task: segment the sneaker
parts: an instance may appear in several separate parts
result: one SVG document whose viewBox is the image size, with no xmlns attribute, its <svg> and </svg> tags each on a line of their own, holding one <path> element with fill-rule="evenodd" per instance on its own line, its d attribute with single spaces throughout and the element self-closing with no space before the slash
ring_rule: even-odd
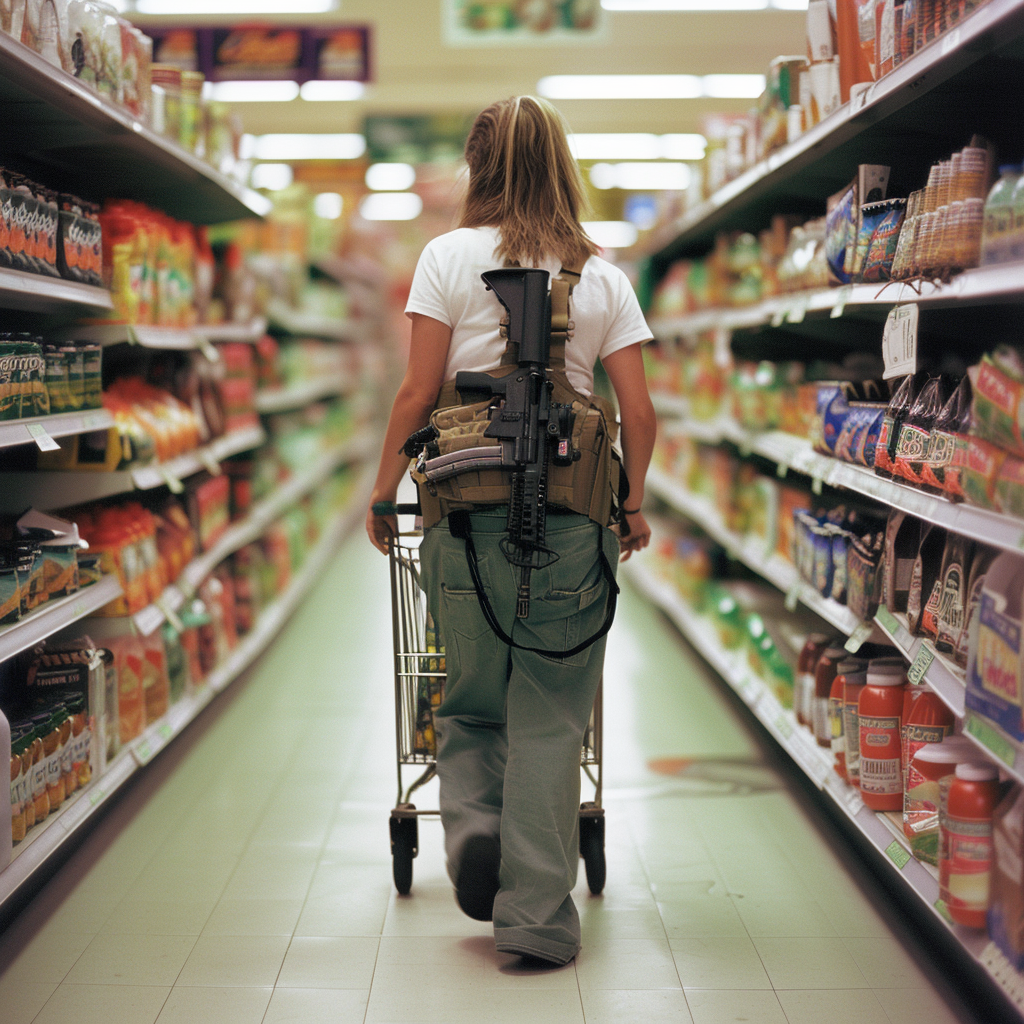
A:
<svg viewBox="0 0 1024 1024">
<path fill-rule="evenodd" d="M 461 909 L 471 918 L 481 921 L 491 921 L 493 916 L 493 902 L 499 890 L 500 845 L 497 839 L 488 835 L 473 835 L 467 841 L 462 852 L 456 882 L 456 899 Z"/>
</svg>

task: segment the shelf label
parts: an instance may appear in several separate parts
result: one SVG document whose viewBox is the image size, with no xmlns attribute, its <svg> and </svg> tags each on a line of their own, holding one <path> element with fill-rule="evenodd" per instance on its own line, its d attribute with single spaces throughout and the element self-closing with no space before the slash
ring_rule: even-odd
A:
<svg viewBox="0 0 1024 1024">
<path fill-rule="evenodd" d="M 805 296 L 796 301 L 789 309 L 787 315 L 788 322 L 796 324 L 804 321 L 811 297 Z"/>
<path fill-rule="evenodd" d="M 126 333 L 128 344 L 137 345 L 141 344 L 133 325 L 129 324 L 126 327 Z"/>
<path fill-rule="evenodd" d="M 780 714 L 775 720 L 774 725 L 776 730 L 781 734 L 784 739 L 789 739 L 794 731 L 791 723 L 787 716 Z"/>
<path fill-rule="evenodd" d="M 794 612 L 797 606 L 801 589 L 801 583 L 798 581 L 791 586 L 786 595 L 784 603 L 785 609 L 790 612 Z"/>
<path fill-rule="evenodd" d="M 185 628 L 181 620 L 165 599 L 161 597 L 154 603 L 163 615 L 165 619 L 177 633 L 181 634 Z"/>
<path fill-rule="evenodd" d="M 788 469 L 787 465 L 781 462 L 776 465 L 776 474 L 779 479 L 785 479 L 787 475 Z"/>
<path fill-rule="evenodd" d="M 781 303 L 773 315 L 771 321 L 771 327 L 780 327 L 784 321 L 788 311 L 788 306 Z"/>
<path fill-rule="evenodd" d="M 174 735 L 173 727 L 167 723 L 163 723 L 157 730 L 159 736 L 166 742 L 172 739 Z"/>
<path fill-rule="evenodd" d="M 812 488 L 812 493 L 816 496 L 820 496 L 822 492 L 823 482 L 822 478 L 820 476 L 814 475 L 811 482 Z"/>
<path fill-rule="evenodd" d="M 212 344 L 208 338 L 203 335 L 195 335 L 195 341 L 197 347 L 208 361 L 212 363 L 217 363 L 220 359 L 220 354 L 216 347 Z"/>
<path fill-rule="evenodd" d="M 940 899 L 933 904 L 934 908 L 939 914 L 948 924 L 953 925 L 954 923 L 945 901 Z"/>
<path fill-rule="evenodd" d="M 908 679 L 911 684 L 916 685 L 921 684 L 928 669 L 935 657 L 935 652 L 926 644 L 923 643 L 908 671 Z"/>
<path fill-rule="evenodd" d="M 148 739 L 142 739 L 133 749 L 133 755 L 140 766 L 147 764 L 152 758 L 154 753 Z"/>
<path fill-rule="evenodd" d="M 175 476 L 165 467 L 158 467 L 158 472 L 163 479 L 166 485 L 172 494 L 181 494 L 184 490 L 184 486 L 181 481 Z"/>
<path fill-rule="evenodd" d="M 978 741 L 988 750 L 1007 765 L 1013 767 L 1016 757 L 1016 747 L 1012 742 L 1004 737 L 992 726 L 976 715 L 969 713 L 967 719 L 965 728 L 969 735 Z"/>
<path fill-rule="evenodd" d="M 87 607 L 85 601 L 78 601 L 72 606 L 71 613 L 73 617 L 78 618 L 85 616 L 87 613 Z"/>
<path fill-rule="evenodd" d="M 104 790 L 95 786 L 90 792 L 89 797 L 89 802 L 92 807 L 96 806 L 105 798 L 106 794 Z"/>
<path fill-rule="evenodd" d="M 899 627 L 899 624 L 891 612 L 883 606 L 877 610 L 875 618 L 878 623 L 890 634 L 895 634 Z"/>
<path fill-rule="evenodd" d="M 750 456 L 752 452 L 749 435 L 744 434 L 737 440 L 737 446 L 741 457 L 746 458 Z"/>
<path fill-rule="evenodd" d="M 834 304 L 830 313 L 830 318 L 835 319 L 842 317 L 846 305 L 851 299 L 853 292 L 853 285 L 844 285 L 839 289 L 835 304 Z"/>
<path fill-rule="evenodd" d="M 894 840 L 885 850 L 885 852 L 901 871 L 911 859 L 911 854 L 896 840 Z"/>
<path fill-rule="evenodd" d="M 915 373 L 917 369 L 917 344 L 919 308 L 914 302 L 894 307 L 889 314 L 884 328 L 882 346 L 885 368 L 882 378 L 887 379 Z"/>
<path fill-rule="evenodd" d="M 961 29 L 957 27 L 947 33 L 942 37 L 941 48 L 941 52 L 942 56 L 946 56 L 959 46 L 961 41 Z"/>
<path fill-rule="evenodd" d="M 39 423 L 27 424 L 26 429 L 31 437 L 35 442 L 39 450 L 44 452 L 59 450 L 60 446 L 47 432 L 45 426 Z"/>
<path fill-rule="evenodd" d="M 212 476 L 219 476 L 221 473 L 221 466 L 211 451 L 207 448 L 200 448 L 196 453 L 199 460 Z"/>
<path fill-rule="evenodd" d="M 866 621 L 856 627 L 847 640 L 844 646 L 847 651 L 852 654 L 856 654 L 864 643 L 870 637 L 873 632 L 874 627 L 872 622 Z"/>
<path fill-rule="evenodd" d="M 715 328 L 714 337 L 714 364 L 722 369 L 729 369 L 732 364 L 731 341 L 731 331 L 723 326 Z"/>
<path fill-rule="evenodd" d="M 107 420 L 104 414 L 98 413 L 88 413 L 82 416 L 82 424 L 85 430 L 92 430 L 105 428 L 107 424 Z"/>
</svg>

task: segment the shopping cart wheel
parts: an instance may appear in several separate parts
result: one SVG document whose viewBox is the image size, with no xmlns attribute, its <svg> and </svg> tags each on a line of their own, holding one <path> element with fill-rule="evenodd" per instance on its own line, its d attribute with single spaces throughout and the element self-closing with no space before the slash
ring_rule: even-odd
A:
<svg viewBox="0 0 1024 1024">
<path fill-rule="evenodd" d="M 606 878 L 605 841 L 605 824 L 604 809 L 592 803 L 582 803 L 580 809 L 579 834 L 580 854 L 584 861 L 588 885 L 592 894 L 599 895 L 603 890 Z"/>
<path fill-rule="evenodd" d="M 412 862 L 418 852 L 418 821 L 415 811 L 415 805 L 403 804 L 393 809 L 390 819 L 390 834 L 393 863 L 393 878 L 397 891 L 403 895 L 407 895 L 411 888 L 413 872 Z"/>
</svg>

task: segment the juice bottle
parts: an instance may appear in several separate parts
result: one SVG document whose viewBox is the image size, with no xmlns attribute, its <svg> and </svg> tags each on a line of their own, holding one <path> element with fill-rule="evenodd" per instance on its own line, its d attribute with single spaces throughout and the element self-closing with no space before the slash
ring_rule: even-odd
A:
<svg viewBox="0 0 1024 1024">
<path fill-rule="evenodd" d="M 985 927 L 988 906 L 992 856 L 992 818 L 999 796 L 998 770 L 989 763 L 963 763 L 956 766 L 954 779 L 949 787 L 945 814 L 940 820 L 940 894 L 954 922 L 980 929 Z"/>
<path fill-rule="evenodd" d="M 47 727 L 45 722 L 40 722 L 33 718 L 32 765 L 31 788 L 34 809 L 34 823 L 38 824 L 45 820 L 51 810 L 47 787 L 47 758 L 44 753 L 44 737 Z"/>
<path fill-rule="evenodd" d="M 910 840 L 911 851 L 919 860 L 937 866 L 939 862 L 939 820 L 942 797 L 941 785 L 944 778 L 953 776 L 957 764 L 977 759 L 977 747 L 965 736 L 951 735 L 943 738 L 941 742 L 929 743 L 919 748 L 911 758 L 905 783 L 904 806 L 904 831 Z"/>
<path fill-rule="evenodd" d="M 800 724 L 812 727 L 811 709 L 814 686 L 814 671 L 818 660 L 824 651 L 830 644 L 830 639 L 826 634 L 816 633 L 808 636 L 798 658 L 796 684 L 794 690 L 794 711 Z"/>
<path fill-rule="evenodd" d="M 901 658 L 882 658 L 869 661 L 865 686 L 859 698 L 858 711 L 861 795 L 868 807 L 878 811 L 902 810 L 903 799 L 901 752 L 901 719 L 906 678 L 906 662 Z"/>
<path fill-rule="evenodd" d="M 944 493 L 956 500 L 964 497 L 959 485 L 959 474 L 962 470 L 962 459 L 957 462 L 958 438 L 966 438 L 970 424 L 972 392 L 969 375 L 964 374 L 935 419 L 925 461 L 921 468 L 921 488 L 931 493 Z"/>
<path fill-rule="evenodd" d="M 1005 164 L 999 167 L 1000 176 L 992 187 L 985 202 L 982 232 L 981 258 L 980 265 L 984 266 L 1009 262 L 1014 193 L 1022 173 L 1022 165 Z"/>
<path fill-rule="evenodd" d="M 893 474 L 915 485 L 921 484 L 921 471 L 927 457 L 934 425 L 948 398 L 948 380 L 941 375 L 928 378 L 900 426 L 893 462 Z"/>
<path fill-rule="evenodd" d="M 838 665 L 838 673 L 833 681 L 829 698 L 828 713 L 831 732 L 831 746 L 835 770 L 843 780 L 849 782 L 847 767 L 847 753 L 845 731 L 845 692 L 848 685 L 862 685 L 866 680 L 867 659 L 845 659 Z"/>
<path fill-rule="evenodd" d="M 819 659 L 815 669 L 815 687 L 812 706 L 812 719 L 814 735 L 818 746 L 830 748 L 832 743 L 831 728 L 829 722 L 829 700 L 833 682 L 839 673 L 839 664 L 849 656 L 842 646 L 827 647 Z"/>
</svg>

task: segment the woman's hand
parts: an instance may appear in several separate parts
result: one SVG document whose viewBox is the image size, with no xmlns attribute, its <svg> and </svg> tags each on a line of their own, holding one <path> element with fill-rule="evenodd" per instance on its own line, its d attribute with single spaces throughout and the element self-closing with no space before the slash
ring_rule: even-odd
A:
<svg viewBox="0 0 1024 1024">
<path fill-rule="evenodd" d="M 372 544 L 384 554 L 388 553 L 390 539 L 398 535 L 397 519 L 394 515 L 386 516 L 376 515 L 373 510 L 373 501 L 368 510 L 366 520 L 366 530 Z"/>
<path fill-rule="evenodd" d="M 628 560 L 634 552 L 646 548 L 650 542 L 651 534 L 651 529 L 641 511 L 626 514 L 626 522 L 629 528 L 629 533 L 624 536 L 620 533 L 619 537 L 621 554 L 620 562 Z"/>
</svg>

